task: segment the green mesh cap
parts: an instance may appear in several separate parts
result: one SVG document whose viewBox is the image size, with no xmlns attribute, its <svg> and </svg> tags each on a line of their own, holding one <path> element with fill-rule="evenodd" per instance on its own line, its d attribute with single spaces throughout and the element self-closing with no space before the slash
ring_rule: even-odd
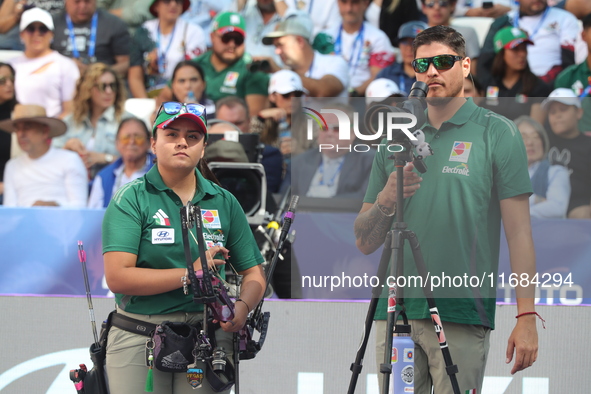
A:
<svg viewBox="0 0 591 394">
<path fill-rule="evenodd" d="M 161 105 L 157 116 L 153 126 L 153 133 L 155 133 L 158 128 L 164 129 L 171 123 L 177 119 L 184 118 L 191 120 L 199 125 L 200 128 L 204 135 L 204 139 L 206 142 L 208 138 L 207 127 L 206 112 L 205 107 L 199 104 L 187 104 L 191 106 L 188 110 L 186 103 L 167 102 Z M 179 104 L 182 106 L 177 113 L 170 114 L 166 112 L 167 107 L 174 107 Z M 169 110 L 175 108 L 169 108 Z"/>
<path fill-rule="evenodd" d="M 325 33 L 321 32 L 316 35 L 312 44 L 313 49 L 323 54 L 330 54 L 334 52 L 334 42 L 333 37 Z"/>
<path fill-rule="evenodd" d="M 529 39 L 527 32 L 521 29 L 514 27 L 505 27 L 497 32 L 494 36 L 493 40 L 495 53 L 498 53 L 502 48 L 508 49 L 512 49 L 523 43 L 531 44 L 531 45 L 535 44 Z"/>
<path fill-rule="evenodd" d="M 237 32 L 245 36 L 245 23 L 244 19 L 240 14 L 232 12 L 225 12 L 217 15 L 211 25 L 211 31 L 216 32 L 222 35 L 228 33 L 233 32 Z"/>
</svg>

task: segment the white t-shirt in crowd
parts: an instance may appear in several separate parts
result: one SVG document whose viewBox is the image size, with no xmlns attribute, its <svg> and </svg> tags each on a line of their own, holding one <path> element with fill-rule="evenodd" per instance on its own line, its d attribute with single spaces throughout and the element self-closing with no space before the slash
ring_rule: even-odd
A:
<svg viewBox="0 0 591 394">
<path fill-rule="evenodd" d="M 33 160 L 25 153 L 8 161 L 5 168 L 4 179 L 4 205 L 14 207 L 30 207 L 38 200 L 56 202 L 60 207 L 75 208 L 85 207 L 88 195 L 88 173 L 80 157 L 76 153 L 61 149 L 50 148 L 46 154 Z"/>
<path fill-rule="evenodd" d="M 349 68 L 347 62 L 342 57 L 335 55 L 325 55 L 315 51 L 313 61 L 309 71 L 305 75 L 306 77 L 314 79 L 320 79 L 326 75 L 332 75 L 339 79 L 343 85 L 343 89 L 337 97 L 348 97 L 349 75 Z"/>
<path fill-rule="evenodd" d="M 275 49 L 274 45 L 264 45 L 262 42 L 262 38 L 274 31 L 276 26 L 281 20 L 281 16 L 276 13 L 272 16 L 270 20 L 265 24 L 261 13 L 256 3 L 248 3 L 242 12 L 245 22 L 246 28 L 245 51 L 252 56 L 258 56 L 273 57 L 277 63 L 281 58 L 275 54 Z"/>
<path fill-rule="evenodd" d="M 81 77 L 78 68 L 74 61 L 53 50 L 50 54 L 37 58 L 28 58 L 24 55 L 13 58 L 9 62 L 15 70 L 15 89 L 17 101 L 23 104 L 33 104 L 43 106 L 46 110 L 47 116 L 54 117 L 63 112 L 62 103 L 72 100 L 75 94 L 77 80 Z"/>
<path fill-rule="evenodd" d="M 484 1 L 491 1 L 489 0 L 458 0 L 456 4 L 455 10 L 453 15 L 456 17 L 460 17 L 464 16 L 469 9 L 476 8 L 481 8 Z M 517 2 L 510 0 L 494 0 L 492 1 L 496 6 L 496 4 L 505 6 L 509 7 L 513 10 L 517 9 Z"/>
<path fill-rule="evenodd" d="M 562 64 L 561 47 L 569 47 L 573 50 L 578 37 L 581 33 L 581 29 L 575 16 L 565 10 L 549 7 L 547 13 L 543 13 L 535 16 L 522 16 L 519 20 L 519 27 L 527 32 L 534 45 L 528 46 L 528 62 L 532 72 L 538 76 L 543 76 L 547 74 L 549 70 L 555 66 Z M 509 15 L 511 23 L 517 15 L 517 11 L 512 11 Z"/>
<path fill-rule="evenodd" d="M 365 19 L 372 25 L 377 28 L 379 28 L 379 22 L 381 10 L 381 6 L 375 5 L 377 4 L 373 1 L 372 1 L 366 10 L 365 15 Z"/>
<path fill-rule="evenodd" d="M 338 7 L 337 0 L 284 0 L 288 7 L 286 14 L 287 15 L 294 12 L 299 11 L 309 14 L 314 24 L 313 37 L 320 32 L 329 29 L 335 25 L 339 26 L 342 20 Z"/>
<path fill-rule="evenodd" d="M 361 85 L 371 78 L 370 66 L 375 66 L 384 68 L 394 62 L 395 54 L 394 50 L 387 35 L 381 30 L 367 22 L 363 22 L 363 32 L 348 33 L 341 29 L 341 25 L 335 26 L 325 32 L 330 35 L 335 43 L 340 39 L 341 55 L 348 65 L 350 82 L 349 86 L 355 88 Z"/>
<path fill-rule="evenodd" d="M 160 35 L 160 43 L 158 39 L 158 33 L 159 21 L 155 19 L 144 22 L 143 26 L 149 33 L 152 39 L 160 49 L 159 53 L 164 53 L 166 60 L 166 68 L 164 74 L 164 78 L 168 80 L 172 79 L 172 75 L 175 67 L 179 62 L 185 60 L 185 55 L 189 59 L 195 58 L 203 53 L 207 50 L 206 38 L 206 34 L 201 27 L 195 24 L 188 23 L 182 19 L 178 19 L 174 30 L 170 34 L 164 35 Z M 172 34 L 172 42 L 170 41 Z"/>
</svg>

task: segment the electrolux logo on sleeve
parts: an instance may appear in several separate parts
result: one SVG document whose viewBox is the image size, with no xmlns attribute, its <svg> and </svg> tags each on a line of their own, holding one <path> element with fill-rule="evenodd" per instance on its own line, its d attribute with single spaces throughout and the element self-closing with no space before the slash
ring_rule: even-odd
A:
<svg viewBox="0 0 591 394">
<path fill-rule="evenodd" d="M 353 127 L 351 127 L 351 121 L 349 117 L 345 112 L 335 109 L 321 109 L 320 112 L 308 107 L 303 107 L 305 115 L 309 117 L 307 120 L 307 140 L 313 140 L 313 126 L 315 122 L 318 125 L 321 131 L 327 131 L 329 127 L 325 119 L 321 114 L 332 114 L 336 116 L 338 120 L 339 135 L 338 140 L 351 141 L 351 130 L 353 130 L 356 138 L 362 141 L 377 141 L 381 140 L 385 129 L 386 137 L 388 141 L 392 141 L 393 131 L 398 129 L 402 132 L 412 141 L 418 141 L 409 129 L 413 128 L 417 123 L 417 117 L 410 113 L 400 112 L 378 113 L 378 128 L 375 134 L 362 134 L 359 130 L 359 115 L 356 111 L 353 116 Z M 347 150 L 350 152 L 364 152 L 369 151 L 373 146 L 379 150 L 383 147 L 392 153 L 401 152 L 405 149 L 402 145 L 394 143 L 390 144 L 371 143 L 373 144 L 357 144 L 346 146 L 336 146 L 333 144 L 319 144 L 319 151 L 328 150 Z M 395 123 L 395 118 L 400 118 L 410 120 L 410 123 Z"/>
</svg>

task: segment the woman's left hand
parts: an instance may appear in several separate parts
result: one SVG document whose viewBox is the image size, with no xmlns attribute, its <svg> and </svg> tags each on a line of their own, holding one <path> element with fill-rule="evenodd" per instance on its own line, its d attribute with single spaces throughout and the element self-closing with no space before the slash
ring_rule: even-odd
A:
<svg viewBox="0 0 591 394">
<path fill-rule="evenodd" d="M 245 325 L 248 314 L 247 307 L 244 302 L 235 302 L 235 315 L 233 319 L 229 321 L 225 322 L 220 322 L 221 328 L 226 332 L 238 332 Z"/>
</svg>

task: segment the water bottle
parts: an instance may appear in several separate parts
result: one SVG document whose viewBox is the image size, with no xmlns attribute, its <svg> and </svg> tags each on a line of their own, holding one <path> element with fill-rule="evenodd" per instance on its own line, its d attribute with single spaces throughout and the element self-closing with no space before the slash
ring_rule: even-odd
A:
<svg viewBox="0 0 591 394">
<path fill-rule="evenodd" d="M 190 90 L 187 95 L 186 102 L 189 103 L 195 103 L 196 101 L 195 95 L 193 91 L 191 90 Z"/>
<path fill-rule="evenodd" d="M 283 118 L 279 121 L 278 126 L 278 130 L 280 139 L 291 137 L 291 133 L 289 125 L 286 119 L 287 118 Z"/>
<path fill-rule="evenodd" d="M 414 392 L 414 342 L 408 334 L 394 334 L 393 338 L 391 363 L 392 367 L 392 374 L 390 380 L 390 394 L 406 394 Z"/>
</svg>

